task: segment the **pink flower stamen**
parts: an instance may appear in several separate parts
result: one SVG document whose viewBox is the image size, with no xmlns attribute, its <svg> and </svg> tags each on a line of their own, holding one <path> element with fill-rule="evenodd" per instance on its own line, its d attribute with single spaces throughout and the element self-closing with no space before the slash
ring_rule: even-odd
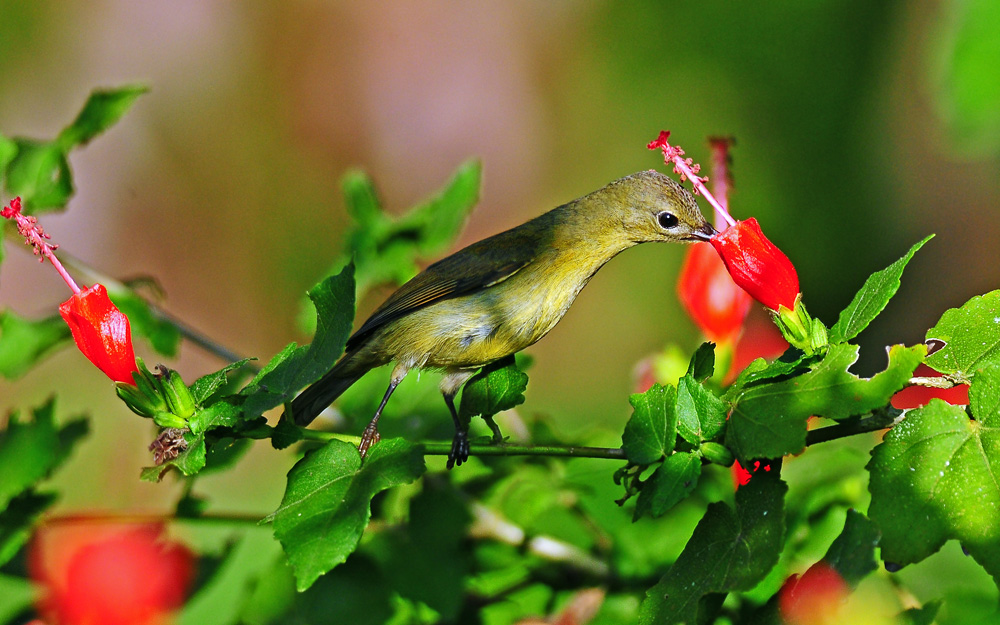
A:
<svg viewBox="0 0 1000 625">
<path fill-rule="evenodd" d="M 47 258 L 74 293 L 78 293 L 82 290 L 75 282 L 54 254 L 54 250 L 58 249 L 58 245 L 46 242 L 50 237 L 37 222 L 36 217 L 23 215 L 21 211 L 21 197 L 15 197 L 7 206 L 0 210 L 0 216 L 15 220 L 18 231 L 25 239 L 25 244 L 33 247 L 35 255 L 39 256 L 39 262 L 43 262 Z"/>
<path fill-rule="evenodd" d="M 731 217 L 725 208 L 712 194 L 704 184 L 709 178 L 696 175 L 700 170 L 700 165 L 694 164 L 692 158 L 683 158 L 684 150 L 678 146 L 671 146 L 668 141 L 670 131 L 661 131 L 657 139 L 650 142 L 646 147 L 652 150 L 659 149 L 663 151 L 665 162 L 674 165 L 674 172 L 680 176 L 681 181 L 690 180 L 696 192 L 702 194 L 731 227 L 737 222 Z"/>
</svg>

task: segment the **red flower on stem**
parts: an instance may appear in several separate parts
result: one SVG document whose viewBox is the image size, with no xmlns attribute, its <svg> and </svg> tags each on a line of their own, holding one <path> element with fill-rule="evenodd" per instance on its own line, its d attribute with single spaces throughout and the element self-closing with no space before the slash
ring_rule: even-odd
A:
<svg viewBox="0 0 1000 625">
<path fill-rule="evenodd" d="M 81 289 L 73 280 L 54 254 L 58 246 L 48 243 L 49 237 L 37 223 L 36 218 L 23 215 L 21 211 L 21 200 L 18 196 L 0 211 L 0 216 L 16 221 L 19 233 L 25 237 L 25 243 L 31 245 L 41 261 L 47 258 L 74 293 L 72 297 L 60 306 L 60 313 L 70 328 L 73 337 L 80 351 L 113 381 L 133 385 L 132 372 L 138 372 L 131 337 L 128 318 L 110 301 L 105 286 L 98 284 L 88 289 Z"/>
<path fill-rule="evenodd" d="M 756 220 L 752 218 L 742 222 L 734 221 L 726 209 L 705 187 L 706 178 L 697 175 L 700 167 L 684 156 L 684 150 L 668 143 L 669 131 L 661 131 L 659 137 L 647 145 L 648 149 L 662 149 L 666 163 L 674 164 L 674 170 L 683 180 L 690 179 L 696 193 L 701 193 L 730 226 L 715 236 L 711 241 L 734 281 L 754 298 L 773 311 L 775 321 L 785 338 L 793 345 L 808 353 L 824 350 L 829 343 L 825 327 L 811 318 L 801 302 L 797 272 L 788 258 L 764 236 Z"/>
<path fill-rule="evenodd" d="M 113 381 L 134 384 L 132 372 L 138 373 L 131 337 L 128 318 L 111 301 L 104 286 L 97 284 L 90 288 L 79 291 L 59 307 L 60 313 L 66 322 L 79 349 L 87 358 Z"/>
<path fill-rule="evenodd" d="M 797 272 L 787 256 L 764 236 L 756 219 L 749 218 L 715 236 L 710 242 L 721 257 L 734 281 L 767 308 L 777 312 L 782 306 L 793 311 L 800 292 Z"/>
</svg>

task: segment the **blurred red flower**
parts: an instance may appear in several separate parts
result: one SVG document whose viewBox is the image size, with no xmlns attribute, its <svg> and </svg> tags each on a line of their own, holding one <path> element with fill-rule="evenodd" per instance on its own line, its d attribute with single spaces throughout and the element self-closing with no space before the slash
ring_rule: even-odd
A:
<svg viewBox="0 0 1000 625">
<path fill-rule="evenodd" d="M 784 622 L 790 625 L 835 625 L 843 622 L 840 617 L 841 608 L 851 592 L 848 585 L 837 571 L 821 560 L 811 567 L 801 576 L 791 576 L 785 583 L 779 592 L 779 609 Z"/>
<path fill-rule="evenodd" d="M 941 389 L 922 386 L 910 386 L 896 393 L 891 400 L 892 406 L 897 409 L 909 409 L 916 408 L 926 405 L 931 399 L 938 398 L 955 405 L 965 405 L 969 403 L 968 393 L 969 389 L 968 385 L 959 385 L 951 388 Z M 914 373 L 914 377 L 940 377 L 940 374 L 926 365 L 920 364 Z"/>
<path fill-rule="evenodd" d="M 138 372 L 132 342 L 128 318 L 112 303 L 103 284 L 98 284 L 73 294 L 67 301 L 60 305 L 60 313 L 70 328 L 73 337 L 79 349 L 87 358 L 113 381 L 133 384 L 132 372 Z"/>
<path fill-rule="evenodd" d="M 164 526 L 160 523 L 130 524 L 89 519 L 74 522 L 62 522 L 43 526 L 34 537 L 29 550 L 29 570 L 32 576 L 45 590 L 38 603 L 39 612 L 49 625 L 161 625 L 169 621 L 171 613 L 182 605 L 193 571 L 193 556 L 187 548 L 164 537 Z"/>
<path fill-rule="evenodd" d="M 696 243 L 689 248 L 682 267 L 678 283 L 678 295 L 682 305 L 708 339 L 716 343 L 733 342 L 739 334 L 751 303 L 750 295 L 734 282 L 720 257 L 707 243 Z"/>
</svg>

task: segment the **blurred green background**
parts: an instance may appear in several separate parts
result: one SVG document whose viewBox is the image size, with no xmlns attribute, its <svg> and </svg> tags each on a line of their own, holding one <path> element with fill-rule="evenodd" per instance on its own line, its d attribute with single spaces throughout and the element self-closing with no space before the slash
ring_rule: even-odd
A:
<svg viewBox="0 0 1000 625">
<path fill-rule="evenodd" d="M 336 259 L 347 220 L 338 180 L 352 166 L 372 174 L 390 211 L 401 212 L 440 187 L 462 160 L 477 155 L 484 163 L 483 197 L 458 245 L 498 232 L 637 170 L 665 167 L 644 145 L 665 128 L 692 158 L 707 165 L 706 136 L 736 136 L 732 210 L 737 217 L 753 216 L 797 265 L 809 310 L 830 324 L 868 274 L 889 264 L 928 232 L 939 235 L 915 257 L 888 312 L 863 335 L 858 373 L 870 374 L 884 365 L 886 344 L 919 342 L 944 310 L 1000 285 L 1000 181 L 997 176 L 1000 118 L 1000 2 L 980 0 L 962 2 L 829 0 L 756 3 L 713 0 L 698 2 L 231 2 L 102 0 L 84 3 L 0 0 L 0 132 L 48 139 L 73 118 L 92 89 L 140 81 L 153 88 L 117 126 L 71 158 L 78 192 L 64 215 L 48 216 L 43 224 L 63 249 L 115 277 L 155 276 L 166 290 L 165 308 L 240 353 L 266 359 L 291 340 L 308 341 L 297 323 L 302 297 Z M 550 416 L 556 430 L 571 439 L 587 424 L 625 425 L 635 362 L 671 342 L 693 350 L 699 339 L 673 295 L 683 248 L 648 245 L 628 251 L 601 271 L 560 325 L 536 347 L 524 412 Z M 105 378 L 73 350 L 65 350 L 16 382 L 0 381 L 0 410 L 30 407 L 57 390 L 62 414 L 91 411 L 96 441 L 84 446 L 57 480 L 75 486 L 62 498 L 64 507 L 167 509 L 177 486 L 138 483 L 151 430 L 116 401 Z M 239 471 L 198 482 L 222 507 L 264 513 L 277 504 L 292 457 L 261 445 Z M 54 273 L 7 243 L 0 302 L 27 316 L 49 314 L 68 294 Z M 189 380 L 221 364 L 186 345 L 176 365 Z M 378 304 L 384 291 L 361 302 L 362 314 Z"/>
</svg>

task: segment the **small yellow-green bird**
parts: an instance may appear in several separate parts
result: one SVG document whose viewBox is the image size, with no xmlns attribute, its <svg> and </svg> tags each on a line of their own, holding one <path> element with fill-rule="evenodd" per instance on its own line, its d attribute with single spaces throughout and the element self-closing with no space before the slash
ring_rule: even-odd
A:
<svg viewBox="0 0 1000 625">
<path fill-rule="evenodd" d="M 467 426 L 460 421 L 453 400 L 458 391 L 481 367 L 513 354 L 537 342 L 556 325 L 594 274 L 609 260 L 627 248 L 646 242 L 708 241 L 716 231 L 705 220 L 691 194 L 667 176 L 651 170 L 621 178 L 592 193 L 558 207 L 515 228 L 477 242 L 433 264 L 395 291 L 347 341 L 345 353 L 331 370 L 292 401 L 291 408 L 295 422 L 304 427 L 370 369 L 394 362 L 390 383 L 359 444 L 362 457 L 378 438 L 377 423 L 390 395 L 411 369 L 440 369 L 445 373 L 439 387 L 457 428 L 448 461 L 448 469 L 467 460 L 469 452 Z"/>
</svg>

